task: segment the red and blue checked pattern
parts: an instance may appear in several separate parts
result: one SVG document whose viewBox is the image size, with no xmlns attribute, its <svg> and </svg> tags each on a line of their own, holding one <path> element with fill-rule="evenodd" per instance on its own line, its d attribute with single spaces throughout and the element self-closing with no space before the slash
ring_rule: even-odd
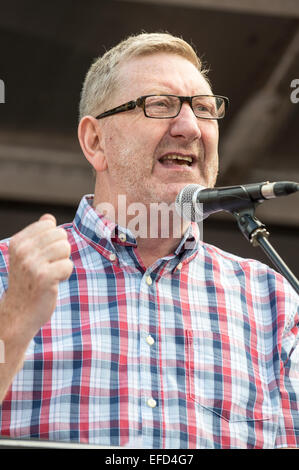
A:
<svg viewBox="0 0 299 470">
<path fill-rule="evenodd" d="M 129 232 L 107 222 L 92 209 L 92 197 L 84 197 L 81 202 L 73 224 L 65 225 L 72 248 L 73 272 L 69 280 L 60 284 L 57 306 L 52 318 L 30 343 L 23 368 L 17 375 L 0 409 L 0 433 L 4 436 L 86 442 L 103 445 L 124 446 L 138 441 L 140 448 L 254 448 L 295 447 L 299 445 L 299 388 L 298 297 L 282 276 L 257 261 L 242 259 L 200 241 L 196 224 L 191 227 L 174 254 L 159 260 L 146 270 L 140 261 L 134 240 Z M 1 292 L 7 288 L 7 239 L 1 244 L 0 265 Z"/>
</svg>

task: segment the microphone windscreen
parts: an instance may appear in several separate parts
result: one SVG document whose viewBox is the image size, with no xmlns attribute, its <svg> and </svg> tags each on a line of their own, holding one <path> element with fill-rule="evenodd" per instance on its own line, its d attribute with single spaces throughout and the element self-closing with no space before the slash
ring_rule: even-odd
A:
<svg viewBox="0 0 299 470">
<path fill-rule="evenodd" d="M 194 222 L 200 222 L 209 215 L 204 215 L 203 204 L 196 201 L 197 196 L 199 192 L 206 188 L 203 186 L 195 184 L 189 184 L 182 189 L 176 198 L 175 205 L 176 210 L 180 217 L 184 218 L 186 220 Z"/>
</svg>

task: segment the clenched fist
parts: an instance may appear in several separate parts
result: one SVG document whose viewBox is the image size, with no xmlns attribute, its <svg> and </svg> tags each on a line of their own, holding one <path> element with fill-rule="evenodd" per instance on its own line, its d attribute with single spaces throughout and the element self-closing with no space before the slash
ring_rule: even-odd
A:
<svg viewBox="0 0 299 470">
<path fill-rule="evenodd" d="M 36 222 L 22 230 L 11 238 L 9 248 L 9 267 L 8 288 L 0 301 L 0 333 L 5 349 L 5 362 L 0 364 L 0 403 L 1 403 L 15 375 L 22 366 L 27 348 L 31 340 L 42 326 L 50 319 L 56 305 L 59 282 L 67 279 L 72 271 L 73 265 L 69 258 L 70 254 L 70 247 L 65 230 L 57 227 L 55 218 L 51 215 L 45 214 Z"/>
<path fill-rule="evenodd" d="M 57 227 L 55 217 L 49 214 L 45 214 L 37 221 L 16 234 L 11 238 L 9 248 L 9 269 L 8 288 L 4 299 L 6 312 L 11 316 L 11 320 L 15 325 L 16 331 L 20 328 L 31 337 L 49 320 L 56 306 L 59 282 L 67 279 L 72 272 L 73 264 L 69 258 L 70 254 L 70 245 L 67 239 L 67 234 L 65 230 Z"/>
</svg>

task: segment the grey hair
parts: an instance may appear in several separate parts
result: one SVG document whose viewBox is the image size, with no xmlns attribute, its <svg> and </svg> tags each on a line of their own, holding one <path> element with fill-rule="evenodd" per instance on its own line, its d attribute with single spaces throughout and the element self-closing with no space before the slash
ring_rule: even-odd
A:
<svg viewBox="0 0 299 470">
<path fill-rule="evenodd" d="M 79 108 L 79 119 L 86 115 L 94 116 L 104 111 L 103 107 L 107 102 L 117 88 L 119 77 L 119 68 L 126 60 L 140 56 L 150 55 L 155 53 L 164 52 L 176 54 L 185 58 L 191 62 L 200 72 L 208 82 L 207 76 L 208 70 L 203 68 L 203 64 L 193 47 L 181 38 L 172 35 L 167 33 L 142 33 L 137 35 L 133 35 L 122 41 L 114 47 L 109 50 L 95 60 L 87 73 L 83 84 Z"/>
</svg>

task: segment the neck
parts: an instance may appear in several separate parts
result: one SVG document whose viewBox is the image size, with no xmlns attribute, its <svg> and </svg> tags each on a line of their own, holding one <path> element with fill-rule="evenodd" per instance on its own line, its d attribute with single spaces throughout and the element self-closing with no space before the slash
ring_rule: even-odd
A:
<svg viewBox="0 0 299 470">
<path fill-rule="evenodd" d="M 150 266 L 159 259 L 173 253 L 179 244 L 181 239 L 172 238 L 164 239 L 161 238 L 157 239 L 150 239 L 138 238 L 137 241 L 138 249 L 137 247 L 138 253 L 143 263 L 146 268 Z"/>
</svg>

